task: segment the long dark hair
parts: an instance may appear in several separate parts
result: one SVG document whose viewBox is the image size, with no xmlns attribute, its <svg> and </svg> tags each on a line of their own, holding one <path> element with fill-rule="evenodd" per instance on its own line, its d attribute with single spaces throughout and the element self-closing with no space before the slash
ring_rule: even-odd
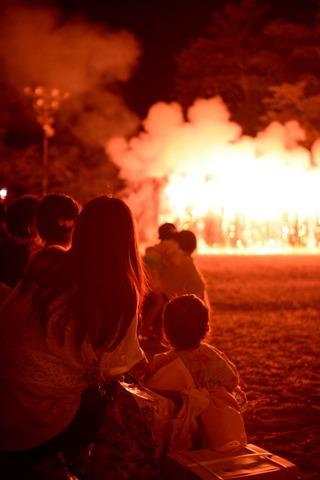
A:
<svg viewBox="0 0 320 480">
<path fill-rule="evenodd" d="M 75 320 L 75 336 L 76 344 L 79 348 L 85 338 L 89 338 L 94 348 L 103 348 L 110 351 L 114 349 L 124 337 L 133 318 L 138 313 L 144 291 L 144 275 L 136 238 L 134 222 L 129 208 L 122 200 L 102 195 L 90 201 L 82 210 L 74 229 L 71 249 L 62 256 L 61 267 L 55 268 L 43 278 L 39 278 L 39 283 L 33 298 L 35 307 L 38 311 L 42 325 L 46 329 L 54 301 L 63 298 L 62 309 L 57 316 L 56 329 L 59 338 L 63 340 L 65 331 L 69 324 Z"/>
</svg>

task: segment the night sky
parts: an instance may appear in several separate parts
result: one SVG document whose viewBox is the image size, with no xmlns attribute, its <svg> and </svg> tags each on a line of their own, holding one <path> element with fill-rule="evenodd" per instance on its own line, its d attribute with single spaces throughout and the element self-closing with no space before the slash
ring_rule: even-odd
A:
<svg viewBox="0 0 320 480">
<path fill-rule="evenodd" d="M 143 52 L 135 72 L 130 81 L 124 88 L 123 94 L 129 107 L 138 113 L 140 117 L 144 117 L 150 105 L 160 100 L 168 101 L 174 100 L 171 96 L 173 75 L 175 68 L 174 58 L 177 53 L 199 35 L 204 33 L 209 23 L 212 10 L 222 7 L 226 0 L 174 0 L 170 1 L 136 0 L 119 1 L 97 0 L 37 0 L 22 0 L 17 3 L 32 8 L 32 6 L 43 6 L 56 7 L 63 12 L 66 20 L 76 15 L 80 15 L 91 22 L 110 26 L 115 29 L 127 29 L 135 34 L 141 44 Z M 308 21 L 314 16 L 317 0 L 261 0 L 271 6 L 271 16 Z M 10 0 L 4 0 L 3 6 L 15 3 Z"/>
</svg>

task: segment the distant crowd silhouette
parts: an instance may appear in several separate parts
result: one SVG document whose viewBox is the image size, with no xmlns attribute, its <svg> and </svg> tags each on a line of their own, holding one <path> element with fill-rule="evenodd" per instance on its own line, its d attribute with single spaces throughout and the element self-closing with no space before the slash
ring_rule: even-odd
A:
<svg viewBox="0 0 320 480">
<path fill-rule="evenodd" d="M 193 259 L 198 241 L 191 230 L 178 230 L 173 223 L 165 223 L 158 228 L 159 242 L 140 253 L 133 214 L 123 200 L 105 195 L 95 198 L 83 206 L 66 194 L 48 194 L 41 199 L 32 195 L 22 196 L 6 207 L 0 204 L 0 376 L 1 387 L 0 408 L 0 477 L 7 479 L 70 479 L 97 480 L 105 478 L 163 478 L 163 460 L 167 452 L 200 448 L 210 448 L 219 452 L 233 452 L 247 443 L 242 414 L 246 401 L 235 365 L 213 345 L 213 323 L 205 282 Z"/>
</svg>

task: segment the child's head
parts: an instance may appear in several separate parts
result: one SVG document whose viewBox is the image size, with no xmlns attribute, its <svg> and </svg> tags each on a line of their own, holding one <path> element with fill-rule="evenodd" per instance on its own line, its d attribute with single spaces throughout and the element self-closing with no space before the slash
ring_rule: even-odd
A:
<svg viewBox="0 0 320 480">
<path fill-rule="evenodd" d="M 180 349 L 196 348 L 205 337 L 209 328 L 209 314 L 208 309 L 202 300 L 192 294 L 187 294 L 175 298 L 168 302 L 163 311 L 163 331 L 165 339 L 173 348 Z"/>
<path fill-rule="evenodd" d="M 176 233 L 174 237 L 175 240 L 178 244 L 181 250 L 190 255 L 196 250 L 197 246 L 197 240 L 195 235 L 192 231 L 188 230 L 183 230 L 181 231 Z"/>
</svg>

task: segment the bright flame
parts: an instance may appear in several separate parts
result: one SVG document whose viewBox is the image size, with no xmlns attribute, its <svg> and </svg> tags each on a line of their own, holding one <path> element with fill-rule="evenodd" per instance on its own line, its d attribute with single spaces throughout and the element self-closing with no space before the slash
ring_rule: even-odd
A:
<svg viewBox="0 0 320 480">
<path fill-rule="evenodd" d="M 146 131 L 127 143 L 116 138 L 108 144 L 108 151 L 114 161 L 120 165 L 123 175 L 135 186 L 140 179 L 141 192 L 148 179 L 157 178 L 161 186 L 157 205 L 158 223 L 169 221 L 176 222 L 179 227 L 192 229 L 198 236 L 200 251 L 206 252 L 221 248 L 256 251 L 284 251 L 294 246 L 299 246 L 311 250 L 320 247 L 320 169 L 310 164 L 310 153 L 298 143 L 304 139 L 304 132 L 295 120 L 284 125 L 274 122 L 255 137 L 242 136 L 240 127 L 229 120 L 229 113 L 219 97 L 208 100 L 199 100 L 188 110 L 188 122 L 184 122 L 180 107 L 176 104 L 158 104 L 152 107 L 144 124 Z M 150 206 L 150 200 L 141 195 L 141 206 Z M 135 193 L 134 205 L 136 213 L 139 196 Z M 143 229 L 148 227 L 143 220 Z"/>
</svg>

